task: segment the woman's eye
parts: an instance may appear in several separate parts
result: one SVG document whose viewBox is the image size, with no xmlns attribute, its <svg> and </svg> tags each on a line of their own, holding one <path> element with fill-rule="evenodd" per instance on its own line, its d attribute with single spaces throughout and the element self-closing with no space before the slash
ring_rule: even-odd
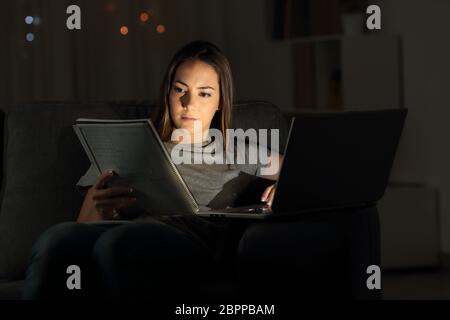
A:
<svg viewBox="0 0 450 320">
<path fill-rule="evenodd" d="M 202 97 L 211 97 L 211 94 L 205 92 L 201 92 L 199 95 Z"/>
<path fill-rule="evenodd" d="M 178 93 L 184 92 L 183 91 L 183 89 L 178 87 L 174 87 L 174 91 Z"/>
</svg>

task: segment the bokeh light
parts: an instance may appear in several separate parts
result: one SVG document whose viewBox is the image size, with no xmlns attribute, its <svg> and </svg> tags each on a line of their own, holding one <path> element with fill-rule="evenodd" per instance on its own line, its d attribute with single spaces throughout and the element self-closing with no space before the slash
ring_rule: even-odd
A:
<svg viewBox="0 0 450 320">
<path fill-rule="evenodd" d="M 35 16 L 37 17 L 34 17 L 33 25 L 38 26 L 41 24 L 41 20 L 39 16 Z"/>
<path fill-rule="evenodd" d="M 140 15 L 140 21 L 144 23 L 148 21 L 149 19 L 149 14 L 145 12 L 142 12 Z"/>
<path fill-rule="evenodd" d="M 114 3 L 108 3 L 106 6 L 106 8 L 107 12 L 111 13 L 115 11 L 116 7 Z"/>
<path fill-rule="evenodd" d="M 31 25 L 33 23 L 34 19 L 32 16 L 26 16 L 25 19 L 25 23 L 29 25 Z"/>
<path fill-rule="evenodd" d="M 28 42 L 32 42 L 33 41 L 35 37 L 33 33 L 27 33 L 26 35 L 26 39 Z"/>
<path fill-rule="evenodd" d="M 161 34 L 165 32 L 166 30 L 165 26 L 161 24 L 160 24 L 156 27 L 156 31 Z"/>
<path fill-rule="evenodd" d="M 122 26 L 120 29 L 120 33 L 125 36 L 127 35 L 129 31 L 127 26 Z"/>
</svg>

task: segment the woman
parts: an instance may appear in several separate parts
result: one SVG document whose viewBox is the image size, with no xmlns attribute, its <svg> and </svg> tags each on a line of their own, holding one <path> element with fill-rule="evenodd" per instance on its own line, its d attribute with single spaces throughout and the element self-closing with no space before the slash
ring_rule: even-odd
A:
<svg viewBox="0 0 450 320">
<path fill-rule="evenodd" d="M 160 298 L 210 278 L 219 265 L 223 263 L 228 249 L 233 243 L 229 222 L 224 221 L 220 223 L 195 216 L 160 217 L 145 213 L 131 223 L 114 224 L 108 223 L 88 223 L 113 220 L 136 201 L 131 187 L 108 187 L 107 183 L 115 174 L 110 170 L 96 177 L 91 169 L 80 179 L 79 186 L 88 188 L 76 223 L 65 223 L 54 226 L 45 232 L 34 245 L 27 274 L 23 297 L 27 299 L 39 298 L 62 297 Z M 230 67 L 227 59 L 217 47 L 208 42 L 197 41 L 184 46 L 172 59 L 162 86 L 163 115 L 160 127 L 160 135 L 169 151 L 182 144 L 191 147 L 183 150 L 193 157 L 199 152 L 203 154 L 207 150 L 217 150 L 216 140 L 211 140 L 210 128 L 217 127 L 221 132 L 225 142 L 229 142 L 227 135 L 231 119 L 231 110 L 233 98 L 233 87 Z M 242 172 L 257 175 L 261 168 L 260 164 L 210 164 L 182 163 L 177 167 L 200 206 L 214 207 L 224 186 L 232 184 Z M 67 267 L 77 265 L 82 272 L 81 289 L 68 290 L 67 283 L 69 276 Z M 271 204 L 275 188 L 273 184 L 264 191 L 261 200 Z M 227 157 L 230 143 L 219 145 Z M 246 152 L 255 152 L 256 146 L 250 145 Z M 264 177 L 276 181 L 277 174 Z M 271 153 L 271 160 L 280 156 L 275 153 Z"/>
</svg>

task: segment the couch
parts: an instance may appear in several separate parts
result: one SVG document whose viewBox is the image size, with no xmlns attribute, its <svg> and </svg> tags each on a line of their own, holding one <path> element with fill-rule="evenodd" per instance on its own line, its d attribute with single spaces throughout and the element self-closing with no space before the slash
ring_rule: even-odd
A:
<svg viewBox="0 0 450 320">
<path fill-rule="evenodd" d="M 121 103 L 53 103 L 24 104 L 12 106 L 4 121 L 3 175 L 0 214 L 0 299 L 19 299 L 28 257 L 32 244 L 44 230 L 57 223 L 75 220 L 83 198 L 74 186 L 90 165 L 71 127 L 76 118 L 148 118 L 157 119 L 160 115 L 154 104 L 145 102 Z M 369 290 L 366 286 L 366 268 L 370 265 L 380 265 L 380 247 L 378 210 L 374 207 L 341 210 L 289 217 L 265 221 L 236 221 L 236 232 L 242 234 L 237 244 L 238 250 L 230 249 L 231 264 L 219 275 L 207 283 L 193 290 L 191 296 L 206 297 L 241 297 L 330 298 L 381 299 L 381 290 Z M 287 121 L 275 105 L 262 101 L 241 101 L 234 104 L 232 127 L 238 128 L 280 128 L 280 149 L 283 150 L 287 135 Z"/>
</svg>

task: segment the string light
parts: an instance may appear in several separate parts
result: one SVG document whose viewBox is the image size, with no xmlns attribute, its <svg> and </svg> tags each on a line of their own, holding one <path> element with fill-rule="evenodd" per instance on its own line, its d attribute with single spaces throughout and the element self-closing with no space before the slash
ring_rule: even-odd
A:
<svg viewBox="0 0 450 320">
<path fill-rule="evenodd" d="M 125 36 L 127 35 L 129 31 L 127 26 L 122 26 L 120 29 L 120 33 Z"/>
<path fill-rule="evenodd" d="M 33 41 L 35 37 L 33 33 L 27 33 L 26 35 L 26 39 L 28 42 L 32 42 Z"/>
<path fill-rule="evenodd" d="M 35 16 L 37 17 L 34 17 L 33 25 L 38 26 L 40 25 L 41 21 L 40 17 L 39 16 Z"/>
<path fill-rule="evenodd" d="M 34 19 L 32 16 L 26 16 L 25 19 L 25 23 L 29 25 L 31 25 L 33 23 Z"/>
<path fill-rule="evenodd" d="M 165 32 L 166 29 L 164 25 L 160 24 L 156 27 L 156 31 L 161 34 Z"/>
<path fill-rule="evenodd" d="M 144 23 L 148 21 L 149 19 L 149 14 L 145 12 L 142 12 L 140 15 L 140 21 Z"/>
<path fill-rule="evenodd" d="M 114 12 L 116 8 L 115 4 L 113 3 L 108 3 L 106 7 L 106 10 L 110 13 Z"/>
</svg>

